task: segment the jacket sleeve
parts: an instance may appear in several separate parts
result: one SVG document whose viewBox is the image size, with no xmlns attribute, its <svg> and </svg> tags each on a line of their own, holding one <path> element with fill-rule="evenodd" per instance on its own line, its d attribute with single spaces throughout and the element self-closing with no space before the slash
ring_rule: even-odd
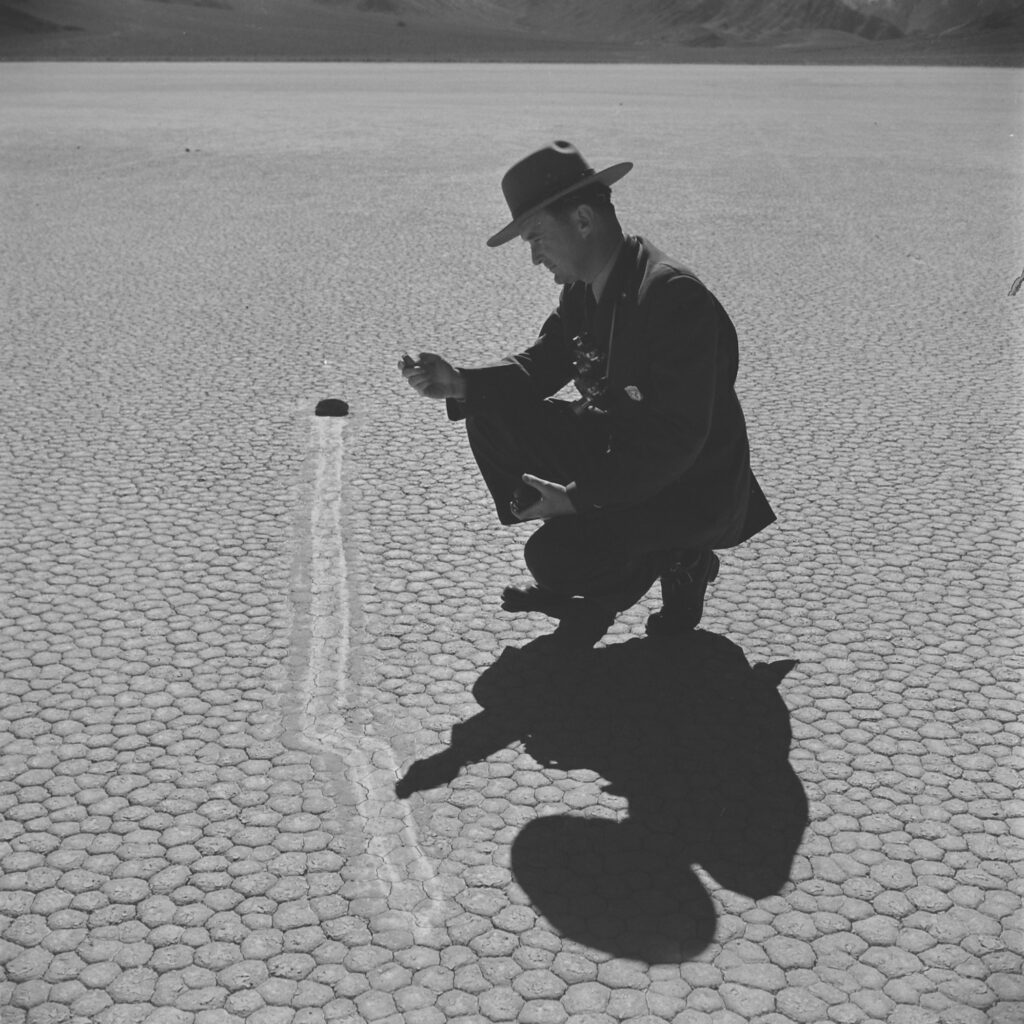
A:
<svg viewBox="0 0 1024 1024">
<path fill-rule="evenodd" d="M 709 433 L 717 388 L 723 386 L 724 367 L 718 368 L 720 324 L 718 303 L 702 284 L 682 275 L 668 278 L 654 286 L 643 300 L 638 323 L 639 336 L 616 338 L 616 345 L 640 346 L 638 367 L 647 364 L 640 381 L 643 394 L 631 397 L 619 388 L 613 395 L 609 412 L 611 433 L 608 451 L 598 459 L 569 487 L 569 495 L 578 512 L 607 507 L 628 507 L 649 499 L 686 472 L 700 454 Z"/>
<path fill-rule="evenodd" d="M 542 327 L 536 342 L 521 354 L 507 357 L 499 363 L 478 368 L 460 369 L 467 383 L 467 393 L 464 401 L 447 400 L 448 417 L 453 420 L 461 419 L 494 402 L 528 398 L 542 399 L 558 392 L 572 379 L 573 371 L 572 352 L 563 302 L 550 314 Z"/>
</svg>

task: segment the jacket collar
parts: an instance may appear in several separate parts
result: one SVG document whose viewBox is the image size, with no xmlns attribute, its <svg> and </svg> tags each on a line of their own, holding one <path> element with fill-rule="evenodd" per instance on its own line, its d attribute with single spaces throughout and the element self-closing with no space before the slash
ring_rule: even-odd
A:
<svg viewBox="0 0 1024 1024">
<path fill-rule="evenodd" d="M 647 265 L 647 257 L 642 239 L 637 236 L 625 236 L 614 265 L 605 284 L 603 296 L 614 300 L 617 305 L 622 303 L 635 304 Z"/>
<path fill-rule="evenodd" d="M 605 265 L 595 278 L 589 285 L 598 303 L 600 303 L 607 291 L 608 286 L 618 265 L 620 255 L 625 243 L 625 239 L 620 239 L 614 251 L 610 256 Z"/>
<path fill-rule="evenodd" d="M 600 307 L 605 310 L 613 306 L 636 305 L 652 256 L 657 250 L 638 236 L 625 236 L 616 254 L 614 264 L 608 274 L 601 293 Z M 571 301 L 578 304 L 581 310 L 586 287 L 581 280 L 564 286 L 564 296 L 574 296 Z"/>
</svg>

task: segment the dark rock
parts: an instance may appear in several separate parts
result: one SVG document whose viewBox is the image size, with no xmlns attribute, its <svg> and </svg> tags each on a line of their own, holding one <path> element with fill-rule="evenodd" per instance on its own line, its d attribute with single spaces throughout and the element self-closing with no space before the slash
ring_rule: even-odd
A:
<svg viewBox="0 0 1024 1024">
<path fill-rule="evenodd" d="M 320 416 L 339 417 L 348 415 L 349 409 L 348 403 L 343 400 L 335 398 L 326 398 L 318 402 L 315 411 L 315 416 Z"/>
</svg>

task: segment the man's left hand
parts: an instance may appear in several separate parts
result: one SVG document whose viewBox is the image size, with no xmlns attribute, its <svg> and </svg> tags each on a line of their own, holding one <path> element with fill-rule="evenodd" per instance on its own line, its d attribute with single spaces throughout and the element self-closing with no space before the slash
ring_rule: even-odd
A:
<svg viewBox="0 0 1024 1024">
<path fill-rule="evenodd" d="M 518 519 L 525 521 L 540 519 L 546 520 L 554 517 L 575 514 L 576 510 L 568 495 L 566 486 L 548 481 L 529 474 L 524 474 L 522 478 L 523 482 L 537 490 L 541 496 L 540 500 L 528 507 L 516 513 Z"/>
</svg>

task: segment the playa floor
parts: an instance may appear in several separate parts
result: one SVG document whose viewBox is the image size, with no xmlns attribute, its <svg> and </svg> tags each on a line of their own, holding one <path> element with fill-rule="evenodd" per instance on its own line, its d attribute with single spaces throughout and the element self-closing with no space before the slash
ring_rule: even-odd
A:
<svg viewBox="0 0 1024 1024">
<path fill-rule="evenodd" d="M 229 64 L 0 65 L 3 322 L 0 357 L 0 1014 L 2 1024 L 314 1024 L 319 1021 L 741 1024 L 1018 1024 L 1024 1013 L 1024 711 L 1021 548 L 1024 295 L 1007 295 L 1023 266 L 1021 72 L 930 68 Z M 595 164 L 635 161 L 614 195 L 624 226 L 692 264 L 733 315 L 741 338 L 740 386 L 757 470 L 780 521 L 748 545 L 726 552 L 699 633 L 658 644 L 643 634 L 657 592 L 622 616 L 597 649 L 568 658 L 544 646 L 551 620 L 499 610 L 500 589 L 526 577 L 520 551 L 530 528 L 497 526 L 458 425 L 407 388 L 395 367 L 403 352 L 436 351 L 465 366 L 495 359 L 529 344 L 557 293 L 521 243 L 490 251 L 484 240 L 507 220 L 498 180 L 512 161 L 552 138 L 571 138 Z M 347 418 L 313 417 L 325 396 L 349 402 Z"/>
</svg>

